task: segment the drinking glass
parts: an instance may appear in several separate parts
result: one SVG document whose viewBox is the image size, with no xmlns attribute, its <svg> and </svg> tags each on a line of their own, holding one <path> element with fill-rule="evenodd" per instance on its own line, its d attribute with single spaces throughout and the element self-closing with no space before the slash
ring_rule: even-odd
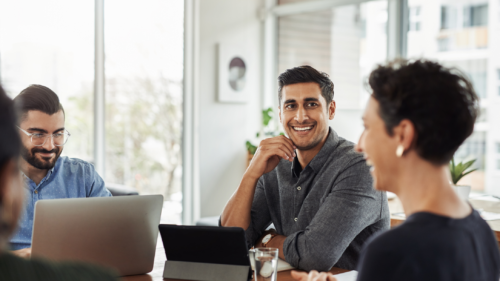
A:
<svg viewBox="0 0 500 281">
<path fill-rule="evenodd" d="M 275 248 L 256 248 L 254 253 L 255 261 L 255 274 L 254 272 L 255 281 L 277 281 L 277 269 L 279 249 Z"/>
</svg>

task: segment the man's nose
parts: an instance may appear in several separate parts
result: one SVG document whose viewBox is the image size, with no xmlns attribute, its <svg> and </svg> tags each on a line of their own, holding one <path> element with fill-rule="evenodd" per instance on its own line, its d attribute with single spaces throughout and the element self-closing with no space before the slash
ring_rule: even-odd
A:
<svg viewBox="0 0 500 281">
<path fill-rule="evenodd" d="M 306 120 L 309 119 L 306 111 L 303 107 L 299 107 L 296 113 L 295 119 L 298 123 L 302 123 Z"/>
<path fill-rule="evenodd" d="M 54 149 L 55 147 L 54 141 L 52 136 L 49 136 L 45 141 L 45 142 L 42 146 L 45 150 L 50 151 Z"/>
</svg>

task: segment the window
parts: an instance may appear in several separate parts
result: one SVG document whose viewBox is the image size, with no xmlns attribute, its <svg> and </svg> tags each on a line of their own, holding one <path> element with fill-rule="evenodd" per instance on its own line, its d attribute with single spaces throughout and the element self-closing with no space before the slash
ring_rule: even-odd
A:
<svg viewBox="0 0 500 281">
<path fill-rule="evenodd" d="M 486 4 L 475 6 L 468 6 L 464 7 L 463 24 L 464 28 L 465 27 L 486 26 L 488 23 L 488 7 L 489 6 Z"/>
<path fill-rule="evenodd" d="M 500 96 L 500 69 L 497 69 L 497 80 L 498 96 Z"/>
<path fill-rule="evenodd" d="M 472 83 L 477 95 L 481 98 L 487 98 L 487 71 L 488 59 L 466 59 L 468 60 L 463 60 L 443 61 L 443 64 L 450 67 L 456 67 L 460 70 L 465 73 Z"/>
<path fill-rule="evenodd" d="M 483 49 L 488 47 L 488 4 L 475 4 L 479 1 L 461 1 L 452 5 L 445 5 L 441 6 L 440 30 L 436 37 L 438 47 L 438 51 L 445 52 L 450 51 L 472 49 Z M 431 11 L 436 9 L 427 0 L 419 3 L 424 7 L 428 7 Z M 426 19 L 431 26 L 433 21 Z M 462 13 L 457 13 L 457 11 L 462 11 Z"/>
<path fill-rule="evenodd" d="M 496 146 L 496 155 L 497 161 L 496 159 L 497 166 L 496 164 L 496 169 L 500 171 L 500 142 L 497 142 L 495 146 Z"/>
<path fill-rule="evenodd" d="M 455 155 L 456 160 L 462 161 L 463 160 L 467 160 L 472 158 L 477 159 L 476 164 L 475 162 L 475 167 L 480 169 L 484 169 L 485 164 L 486 138 L 486 132 L 474 132 L 462 145 L 457 151 Z"/>
<path fill-rule="evenodd" d="M 410 7 L 409 10 L 409 30 L 412 31 L 418 31 L 420 30 L 421 20 L 421 7 L 419 6 L 415 6 L 417 7 Z"/>
<path fill-rule="evenodd" d="M 442 6 L 441 9 L 441 24 L 440 28 L 443 29 L 453 29 L 457 27 L 457 11 L 456 7 L 452 6 Z"/>
<path fill-rule="evenodd" d="M 477 119 L 474 133 L 464 142 L 455 155 L 457 161 L 464 161 L 477 158 L 475 165 L 479 170 L 471 174 L 467 180 L 475 190 L 500 190 L 500 183 L 493 178 L 496 173 L 497 160 L 499 157 L 494 157 L 490 162 L 486 162 L 486 155 L 498 155 L 495 150 L 500 149 L 488 136 L 495 136 L 500 134 L 500 120 L 491 117 L 500 111 L 500 105 L 492 101 L 491 97 L 500 95 L 500 70 L 496 62 L 500 59 L 500 53 L 489 51 L 488 39 L 490 32 L 488 25 L 488 1 L 482 0 L 449 1 L 445 0 L 408 0 L 409 6 L 417 4 L 426 12 L 426 17 L 421 17 L 422 24 L 419 33 L 407 32 L 407 58 L 430 58 L 438 61 L 448 67 L 455 67 L 464 73 L 471 81 L 480 99 L 480 114 Z M 490 88 L 486 85 L 489 78 L 499 81 L 495 88 Z"/>
<path fill-rule="evenodd" d="M 335 85 L 335 97 L 338 108 L 344 108 L 359 109 L 363 107 L 369 95 L 365 88 L 364 83 L 374 66 L 378 63 L 385 61 L 386 57 L 387 1 L 372 1 L 358 5 L 346 5 L 318 12 L 280 17 L 278 21 L 278 73 L 282 72 L 289 68 L 301 65 L 310 65 L 321 71 L 328 73 Z"/>
<path fill-rule="evenodd" d="M 66 127 L 72 136 L 64 148 L 62 155 L 74 157 L 93 162 L 93 90 L 94 68 L 94 1 L 76 0 L 71 2 L 60 0 L 41 1 L 37 0 L 23 0 L 21 1 L 0 1 L 0 51 L 1 59 L 0 70 L 2 83 L 9 96 L 14 97 L 31 84 L 40 84 L 48 87 L 58 94 L 66 114 Z"/>
<path fill-rule="evenodd" d="M 164 194 L 168 223 L 181 223 L 182 204 L 181 181 L 182 171 L 181 167 L 182 97 L 183 63 L 184 0 L 165 1 L 161 0 L 105 0 L 105 102 L 106 150 L 105 174 L 101 175 L 108 184 L 120 184 L 135 188 L 142 194 Z M 62 154 L 91 162 L 94 160 L 94 111 L 93 107 L 94 89 L 95 12 L 94 1 L 82 0 L 67 1 L 61 0 L 20 0 L 16 1 L 0 1 L 0 79 L 7 92 L 12 97 L 31 84 L 42 84 L 54 90 L 59 96 L 66 112 L 66 126 L 72 135 Z"/>
<path fill-rule="evenodd" d="M 479 113 L 476 119 L 476 123 L 483 123 L 488 122 L 488 113 L 487 108 L 481 108 L 479 111 Z"/>
<path fill-rule="evenodd" d="M 180 223 L 181 198 L 181 143 L 182 121 L 183 18 L 183 1 L 150 0 L 146 1 L 126 0 L 105 0 L 105 29 L 106 43 L 105 47 L 106 63 L 106 181 L 133 187 L 143 194 L 162 194 L 167 201 L 175 202 L 177 206 L 169 212 L 178 212 L 178 219 L 175 223 Z"/>
</svg>

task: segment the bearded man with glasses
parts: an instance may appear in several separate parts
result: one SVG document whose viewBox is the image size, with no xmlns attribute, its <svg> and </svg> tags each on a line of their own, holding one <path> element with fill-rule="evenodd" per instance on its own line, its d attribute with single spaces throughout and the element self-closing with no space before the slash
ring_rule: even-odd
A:
<svg viewBox="0 0 500 281">
<path fill-rule="evenodd" d="M 22 143 L 21 150 L 20 168 L 24 177 L 26 197 L 24 211 L 19 224 L 17 233 L 11 238 L 10 243 L 13 253 L 23 257 L 29 257 L 31 253 L 31 244 L 34 210 L 35 203 L 39 200 L 48 199 L 94 197 L 107 197 L 112 195 L 106 188 L 103 180 L 90 163 L 74 158 L 60 157 L 65 143 L 69 140 L 70 134 L 65 128 L 65 113 L 57 95 L 47 87 L 39 85 L 32 85 L 25 89 L 13 100 L 19 115 L 18 127 Z"/>
</svg>

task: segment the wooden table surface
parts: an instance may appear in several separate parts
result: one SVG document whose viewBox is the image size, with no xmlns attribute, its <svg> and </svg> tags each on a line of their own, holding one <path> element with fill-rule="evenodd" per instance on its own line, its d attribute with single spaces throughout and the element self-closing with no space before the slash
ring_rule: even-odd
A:
<svg viewBox="0 0 500 281">
<path fill-rule="evenodd" d="M 164 264 L 166 260 L 166 256 L 161 241 L 159 241 L 156 251 L 155 258 L 154 267 L 151 273 L 140 275 L 122 277 L 123 281 L 161 281 L 165 280 L 174 281 L 179 281 L 175 279 L 165 279 L 162 277 L 163 275 Z M 295 280 L 291 276 L 291 271 L 291 270 L 278 272 L 277 281 L 290 281 Z M 334 267 L 330 272 L 333 274 L 338 274 L 350 271 L 343 269 Z"/>
<path fill-rule="evenodd" d="M 488 201 L 476 199 L 470 199 L 469 201 L 475 209 L 481 209 L 484 211 L 496 213 L 500 213 L 500 202 Z M 391 227 L 396 226 L 404 222 L 404 218 L 392 215 L 394 213 L 399 212 L 403 212 L 403 209 L 401 203 L 397 197 L 395 199 L 389 200 L 389 207 L 391 215 Z M 487 221 L 487 222 L 495 233 L 497 240 L 500 244 L 500 220 L 494 220 L 492 221 Z"/>
<path fill-rule="evenodd" d="M 175 281 L 172 279 L 163 279 L 163 270 L 166 257 L 161 240 L 159 240 L 157 249 L 156 251 L 154 267 L 151 273 L 140 275 L 123 277 L 123 281 L 153 281 L 168 280 Z M 489 201 L 474 199 L 470 199 L 469 201 L 475 209 L 481 209 L 489 212 L 500 213 L 500 202 Z M 398 225 L 404 222 L 404 218 L 392 215 L 393 213 L 400 212 L 404 212 L 401 203 L 397 197 L 395 199 L 389 200 L 389 207 L 391 215 L 391 227 Z M 500 245 L 500 220 L 493 221 L 487 221 L 487 222 L 493 230 Z M 294 280 L 291 276 L 291 271 L 283 271 L 278 273 L 278 281 L 288 281 Z M 350 271 L 338 268 L 332 268 L 331 273 L 336 274 L 342 273 Z"/>
</svg>

